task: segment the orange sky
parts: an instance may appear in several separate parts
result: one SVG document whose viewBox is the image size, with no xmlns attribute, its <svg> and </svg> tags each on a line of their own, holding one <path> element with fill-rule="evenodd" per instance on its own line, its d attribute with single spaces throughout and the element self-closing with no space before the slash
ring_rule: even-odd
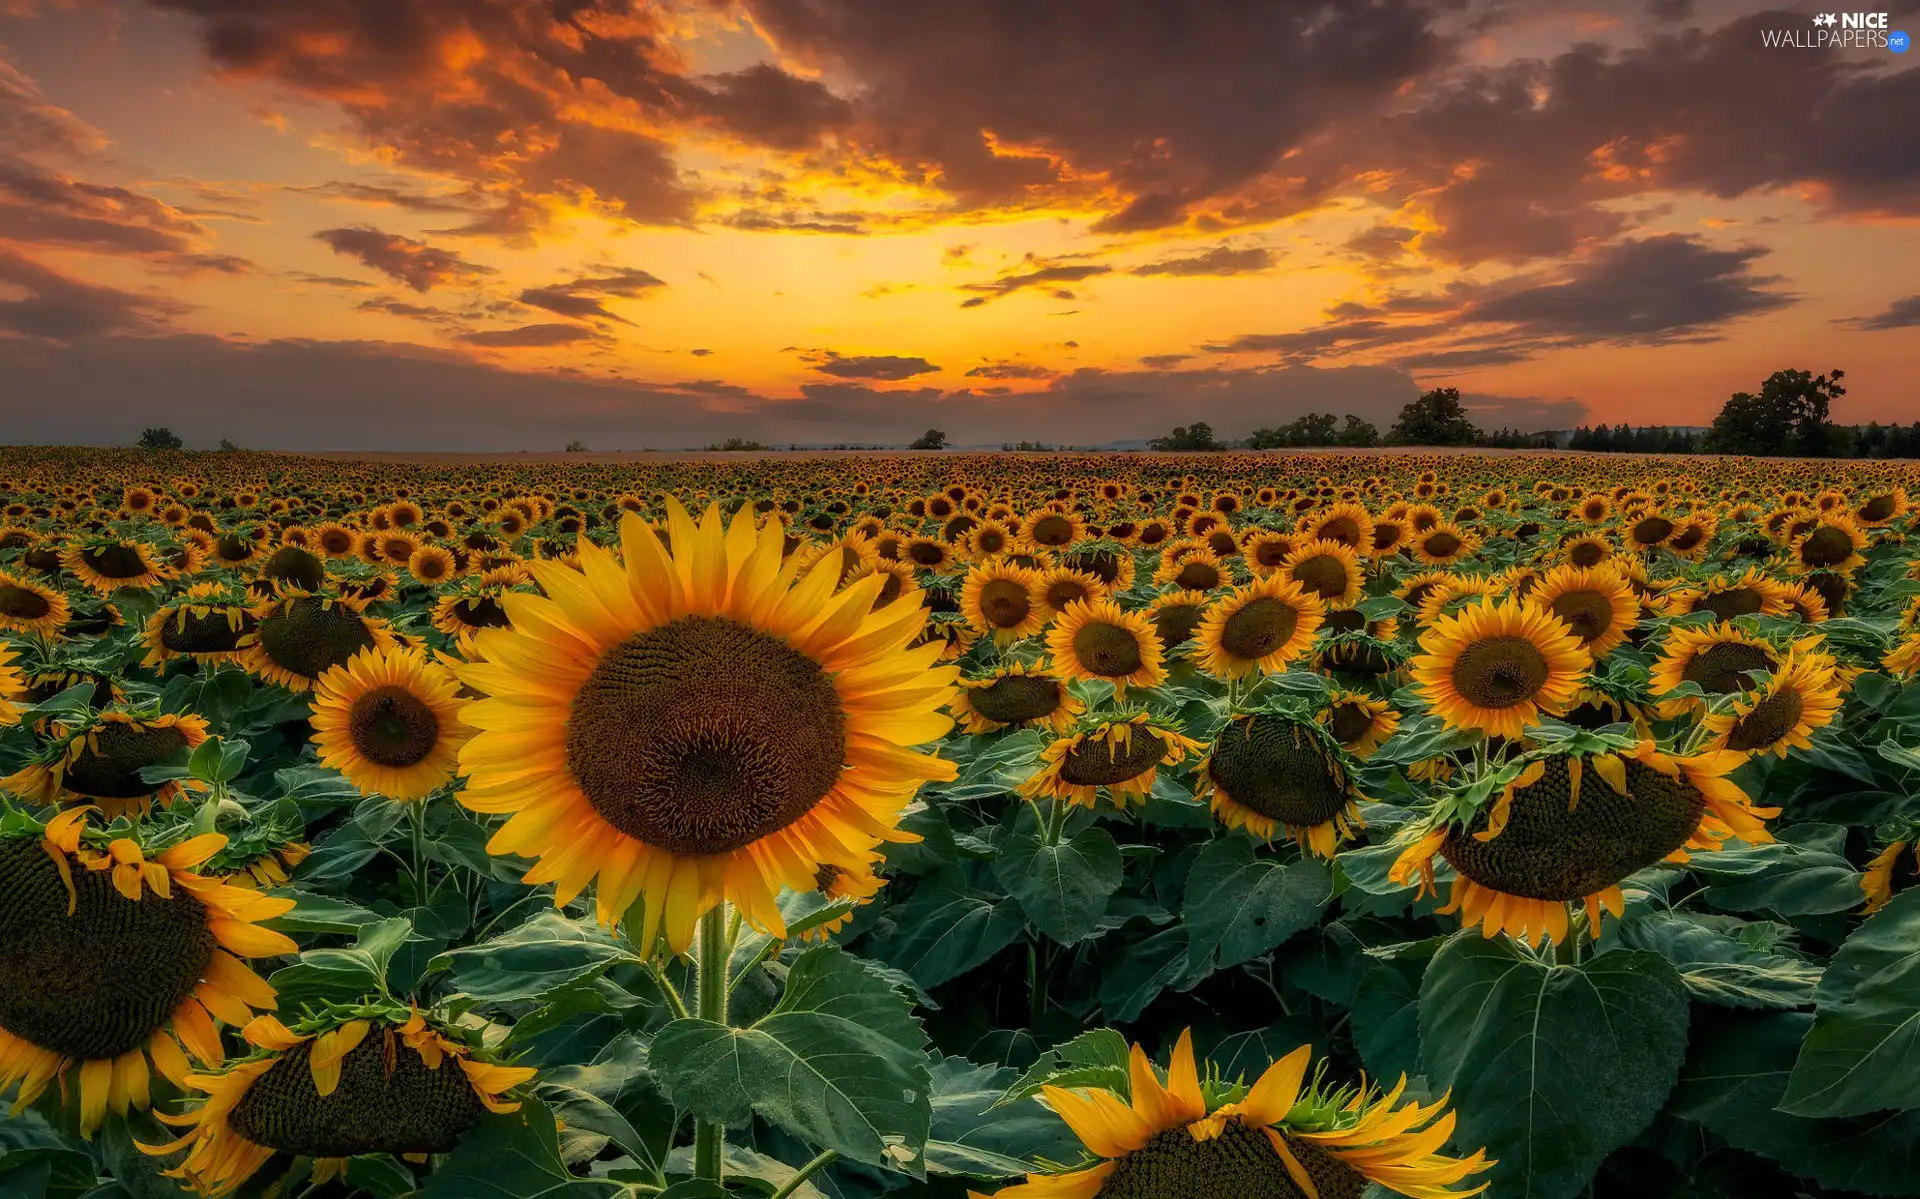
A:
<svg viewBox="0 0 1920 1199">
<path fill-rule="evenodd" d="M 214 0 L 8 0 L 0 17 L 0 361 L 12 373 L 26 440 L 116 441 L 143 411 L 124 392 L 167 396 L 190 443 L 236 428 L 248 444 L 361 446 L 365 433 L 319 421 L 316 406 L 388 420 L 395 443 L 505 448 L 588 435 L 608 449 L 714 436 L 883 441 L 940 422 L 966 440 L 1127 440 L 1200 416 L 1233 434 L 1317 408 L 1388 420 L 1413 389 L 1457 385 L 1485 423 L 1556 429 L 1586 420 L 1705 424 L 1727 394 L 1786 366 L 1848 371 L 1841 420 L 1920 420 L 1911 369 L 1920 358 L 1920 151 L 1866 132 L 1890 110 L 1920 111 L 1920 70 L 1883 50 L 1766 50 L 1761 30 L 1802 27 L 1805 14 L 1707 2 L 1574 7 L 1220 4 L 1177 17 L 1149 3 L 903 6 L 883 0 L 692 0 L 672 6 L 467 0 L 268 0 L 237 6 Z M 463 416 L 457 437 L 435 423 L 452 404 Z"/>
</svg>

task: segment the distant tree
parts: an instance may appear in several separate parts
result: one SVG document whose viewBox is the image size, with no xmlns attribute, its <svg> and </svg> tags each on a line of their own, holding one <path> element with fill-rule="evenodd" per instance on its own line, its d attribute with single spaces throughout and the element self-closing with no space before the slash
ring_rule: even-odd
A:
<svg viewBox="0 0 1920 1199">
<path fill-rule="evenodd" d="M 1731 396 L 1713 422 L 1707 440 L 1710 447 L 1718 452 L 1762 456 L 1830 457 L 1841 449 L 1841 437 L 1830 418 L 1831 401 L 1846 394 L 1840 382 L 1845 373 L 1839 369 L 1818 377 L 1804 370 L 1780 370 L 1767 377 L 1758 395 L 1742 392 Z"/>
<path fill-rule="evenodd" d="M 1389 433 L 1389 440 L 1397 444 L 1423 446 L 1462 446 L 1476 444 L 1479 431 L 1466 416 L 1457 388 L 1447 387 L 1429 390 L 1404 407 Z"/>
<path fill-rule="evenodd" d="M 242 448 L 229 438 L 222 437 L 218 444 L 218 449 L 223 452 L 236 452 Z"/>
<path fill-rule="evenodd" d="M 1200 452 L 1217 451 L 1225 448 L 1216 440 L 1209 424 L 1205 422 L 1197 422 L 1191 426 L 1176 426 L 1168 436 L 1149 440 L 1149 446 L 1152 450 L 1167 452 Z"/>
<path fill-rule="evenodd" d="M 1345 418 L 1345 423 L 1338 436 L 1338 444 L 1345 446 L 1360 447 L 1369 447 L 1377 445 L 1380 439 L 1379 431 L 1372 423 L 1353 414 L 1348 414 Z"/>
<path fill-rule="evenodd" d="M 585 442 L 579 439 L 575 439 L 566 444 L 564 453 L 580 453 L 587 452 L 588 448 Z"/>
<path fill-rule="evenodd" d="M 723 442 L 710 444 L 705 448 L 710 451 L 759 451 L 767 448 L 764 444 L 757 441 L 738 437 L 730 437 Z"/>
<path fill-rule="evenodd" d="M 137 443 L 140 448 L 152 450 L 178 450 L 184 447 L 184 441 L 167 427 L 150 427 L 143 430 Z"/>
<path fill-rule="evenodd" d="M 910 444 L 909 448 L 917 450 L 940 450 L 945 448 L 947 444 L 947 438 L 943 431 L 936 429 L 929 429 L 919 438 Z"/>
</svg>

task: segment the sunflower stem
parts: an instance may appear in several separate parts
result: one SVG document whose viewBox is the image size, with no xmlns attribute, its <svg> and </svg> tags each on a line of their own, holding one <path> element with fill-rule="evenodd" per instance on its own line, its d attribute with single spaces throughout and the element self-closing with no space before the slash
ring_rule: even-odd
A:
<svg viewBox="0 0 1920 1199">
<path fill-rule="evenodd" d="M 770 1199 L 788 1199 L 816 1173 L 837 1159 L 839 1155 L 836 1150 L 826 1149 L 805 1164 L 785 1183 L 774 1192 Z"/>
<path fill-rule="evenodd" d="M 1045 832 L 1044 843 L 1048 848 L 1057 845 L 1066 821 L 1070 806 L 1066 799 L 1054 798 L 1050 803 L 1048 822 Z"/>
<path fill-rule="evenodd" d="M 424 850 L 425 840 L 425 799 L 407 804 L 411 829 L 412 874 L 416 907 L 427 907 L 429 899 L 425 878 Z"/>
<path fill-rule="evenodd" d="M 701 916 L 698 933 L 699 951 L 696 994 L 697 1014 L 700 1019 L 725 1026 L 728 1022 L 729 955 L 728 914 L 723 903 Z M 694 1156 L 694 1178 L 720 1182 L 724 1175 L 724 1124 L 698 1120 L 695 1131 Z"/>
</svg>

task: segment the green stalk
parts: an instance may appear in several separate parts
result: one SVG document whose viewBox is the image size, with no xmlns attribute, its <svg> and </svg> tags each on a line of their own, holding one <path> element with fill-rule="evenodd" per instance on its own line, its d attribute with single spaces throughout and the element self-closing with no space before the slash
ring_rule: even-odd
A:
<svg viewBox="0 0 1920 1199">
<path fill-rule="evenodd" d="M 723 903 L 701 916 L 698 933 L 699 947 L 696 1000 L 698 1018 L 725 1026 L 728 1022 L 729 955 L 727 913 Z M 694 1177 L 719 1183 L 724 1177 L 725 1128 L 722 1123 L 698 1120 L 695 1131 L 694 1156 Z"/>
<path fill-rule="evenodd" d="M 416 907 L 427 907 L 429 897 L 425 882 L 424 848 L 425 840 L 425 805 L 428 800 L 424 798 L 407 804 L 411 830 L 412 870 Z"/>
<path fill-rule="evenodd" d="M 798 1170 L 789 1180 L 773 1193 L 770 1199 L 788 1199 L 819 1170 L 830 1164 L 839 1156 L 836 1150 L 828 1149 L 817 1155 Z"/>
<path fill-rule="evenodd" d="M 1054 798 L 1050 803 L 1048 822 L 1044 835 L 1044 844 L 1049 847 L 1057 845 L 1069 812 L 1069 802 L 1061 798 Z"/>
</svg>

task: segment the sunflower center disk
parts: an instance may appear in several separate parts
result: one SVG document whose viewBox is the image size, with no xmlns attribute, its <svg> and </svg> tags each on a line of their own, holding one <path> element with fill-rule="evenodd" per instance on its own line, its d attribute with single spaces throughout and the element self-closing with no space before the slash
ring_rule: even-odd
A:
<svg viewBox="0 0 1920 1199">
<path fill-rule="evenodd" d="M 846 716 L 831 677 L 815 661 L 773 636 L 724 618 L 691 615 L 634 636 L 608 650 L 574 699 L 566 733 L 567 767 L 600 816 L 626 835 L 682 855 L 705 855 L 735 850 L 798 821 L 834 788 L 846 763 Z"/>
<path fill-rule="evenodd" d="M 1182 566 L 1175 578 L 1175 582 L 1180 588 L 1188 590 L 1209 591 L 1220 584 L 1220 573 L 1213 565 L 1203 562 L 1188 562 Z"/>
<path fill-rule="evenodd" d="M 1831 526 L 1824 526 L 1807 537 L 1801 555 L 1803 561 L 1814 566 L 1835 566 L 1845 561 L 1853 554 L 1853 543 L 1845 531 Z"/>
<path fill-rule="evenodd" d="M 1753 689 L 1755 682 L 1746 672 L 1758 670 L 1772 671 L 1777 664 L 1772 654 L 1762 647 L 1738 642 L 1722 642 L 1711 646 L 1694 658 L 1683 672 L 1684 679 L 1697 683 L 1710 694 L 1725 694 Z"/>
<path fill-rule="evenodd" d="M 1264 1133 L 1233 1118 L 1227 1121 L 1217 1137 L 1196 1142 L 1184 1126 L 1158 1132 L 1147 1144 L 1119 1159 L 1114 1170 L 1096 1193 L 1096 1199 L 1197 1199 L 1202 1196 L 1231 1196 L 1235 1199 L 1305 1199 L 1306 1192 L 1297 1185 Z M 1358 1199 L 1366 1191 L 1366 1178 L 1311 1142 L 1288 1138 L 1288 1146 L 1314 1183 L 1321 1199 Z"/>
<path fill-rule="evenodd" d="M 361 755 L 382 766 L 402 768 L 417 764 L 430 754 L 437 743 L 441 727 L 439 719 L 425 703 L 404 688 L 390 685 L 369 692 L 354 702 L 349 714 L 349 730 L 352 742 Z"/>
<path fill-rule="evenodd" d="M 159 787 L 141 780 L 140 770 L 164 762 L 188 743 L 186 737 L 176 726 L 149 727 L 112 721 L 92 732 L 90 745 L 68 765 L 64 775 L 65 786 L 76 794 L 101 799 L 129 799 L 152 795 Z"/>
<path fill-rule="evenodd" d="M 1799 723 L 1804 707 L 1803 698 L 1797 690 L 1787 688 L 1762 700 L 1748 713 L 1736 721 L 1728 737 L 1728 748 L 1740 751 L 1771 748 Z"/>
<path fill-rule="evenodd" d="M 1360 704 L 1346 703 L 1333 708 L 1328 719 L 1328 729 L 1334 739 L 1344 745 L 1350 745 L 1368 733 L 1373 728 L 1373 714 Z"/>
<path fill-rule="evenodd" d="M 1665 541 L 1674 531 L 1673 523 L 1662 517 L 1650 517 L 1637 522 L 1632 529 L 1634 537 L 1644 544 L 1655 544 Z"/>
<path fill-rule="evenodd" d="M 0 909 L 7 917 L 0 929 L 0 1029 L 76 1061 L 114 1058 L 144 1044 L 194 990 L 216 946 L 202 903 L 177 888 L 169 900 L 149 893 L 136 903 L 113 889 L 108 873 L 74 868 L 75 915 L 67 916 L 68 893 L 55 865 L 35 840 L 11 838 L 0 841 Z"/>
<path fill-rule="evenodd" d="M 1452 682 L 1462 696 L 1481 709 L 1501 709 L 1526 702 L 1538 693 L 1549 677 L 1550 665 L 1541 651 L 1523 636 L 1499 636 L 1474 642 L 1460 654 L 1453 667 Z"/>
<path fill-rule="evenodd" d="M 331 667 L 347 662 L 354 654 L 375 644 L 363 620 L 341 604 L 326 604 L 318 598 L 304 597 L 296 599 L 288 609 L 262 620 L 258 629 L 259 643 L 275 665 L 303 678 L 317 678 Z"/>
<path fill-rule="evenodd" d="M 1136 726 L 1125 744 L 1117 744 L 1104 740 L 1083 741 L 1067 752 L 1061 766 L 1060 775 L 1066 782 L 1078 786 L 1116 785 L 1138 777 L 1158 764 L 1167 751 L 1167 745 L 1156 734 Z"/>
<path fill-rule="evenodd" d="M 0 584 L 0 616 L 25 620 L 37 620 L 46 616 L 52 608 L 45 597 L 38 592 L 9 584 Z"/>
<path fill-rule="evenodd" d="M 1347 794 L 1316 737 L 1281 718 L 1261 716 L 1248 723 L 1228 726 L 1212 750 L 1208 765 L 1209 778 L 1235 802 L 1267 818 L 1298 827 L 1312 827 L 1333 819 L 1346 806 Z"/>
<path fill-rule="evenodd" d="M 1204 616 L 1204 610 L 1194 605 L 1174 604 L 1161 608 L 1154 616 L 1153 621 L 1156 635 L 1165 649 L 1172 649 L 1189 641 Z"/>
<path fill-rule="evenodd" d="M 1698 605 L 1698 610 L 1708 611 L 1721 621 L 1728 620 L 1738 616 L 1756 614 L 1761 611 L 1764 601 L 1762 595 L 1750 588 L 1735 588 L 1709 595 L 1703 598 Z"/>
<path fill-rule="evenodd" d="M 1572 591 L 1556 597 L 1549 606 L 1554 615 L 1567 623 L 1583 643 L 1590 642 L 1610 631 L 1614 618 L 1612 604 L 1606 596 L 1594 591 Z"/>
<path fill-rule="evenodd" d="M 1858 516 L 1867 521 L 1878 521 L 1890 518 L 1894 513 L 1896 507 L 1893 495 L 1883 494 L 1872 497 L 1858 510 Z"/>
<path fill-rule="evenodd" d="M 1063 545 L 1072 539 L 1072 524 L 1064 518 L 1056 516 L 1047 516 L 1036 522 L 1031 533 L 1032 540 L 1043 545 Z"/>
<path fill-rule="evenodd" d="M 229 652 L 236 649 L 241 638 L 256 627 L 256 622 L 251 614 L 243 613 L 237 628 L 230 624 L 227 609 L 221 608 L 199 615 L 187 610 L 183 618 L 179 612 L 170 612 L 162 626 L 160 640 L 162 645 L 171 652 L 192 654 Z"/>
<path fill-rule="evenodd" d="M 136 579 L 147 572 L 147 565 L 135 549 L 126 546 L 114 545 L 83 551 L 81 557 L 85 564 L 97 574 L 110 579 Z"/>
<path fill-rule="evenodd" d="M 1141 669 L 1143 662 L 1139 645 L 1132 631 L 1116 625 L 1095 621 L 1082 626 L 1075 634 L 1073 644 L 1076 657 L 1090 672 L 1102 677 L 1115 678 L 1128 676 Z"/>
<path fill-rule="evenodd" d="M 397 1043 L 389 1069 L 383 1036 L 374 1032 L 342 1059 L 339 1083 L 333 1093 L 322 1098 L 315 1089 L 308 1060 L 311 1041 L 285 1053 L 277 1063 L 254 1081 L 227 1119 L 236 1133 L 254 1144 L 292 1154 L 320 1157 L 339 1157 L 375 1153 L 443 1153 L 455 1149 L 460 1135 L 477 1122 L 484 1108 L 458 1065 L 445 1059 L 438 1069 L 429 1069 L 414 1049 Z"/>
<path fill-rule="evenodd" d="M 990 624 L 997 628 L 1015 628 L 1027 619 L 1033 607 L 1027 588 L 1012 580 L 996 579 L 985 584 L 979 592 L 979 602 L 982 613 Z"/>
<path fill-rule="evenodd" d="M 990 720 L 1005 724 L 1017 724 L 1048 717 L 1060 706 L 1061 692 L 1058 683 L 1049 678 L 1027 675 L 1008 675 L 987 686 L 971 690 L 967 699 L 976 712 Z"/>
<path fill-rule="evenodd" d="M 1349 581 L 1345 564 L 1335 556 L 1322 554 L 1307 559 L 1297 564 L 1293 571 L 1293 578 L 1311 591 L 1324 598 L 1333 598 L 1344 594 Z"/>
<path fill-rule="evenodd" d="M 1258 597 L 1243 605 L 1223 622 L 1220 644 L 1235 658 L 1246 660 L 1260 659 L 1280 649 L 1293 635 L 1299 623 L 1299 613 L 1282 601 L 1269 597 Z"/>
<path fill-rule="evenodd" d="M 1451 533 L 1443 532 L 1431 535 L 1425 542 L 1425 548 L 1430 555 L 1442 558 L 1448 557 L 1458 552 L 1463 544 L 1460 538 Z"/>
<path fill-rule="evenodd" d="M 1690 839 L 1705 808 L 1705 798 L 1691 784 L 1630 760 L 1625 762 L 1628 796 L 1621 796 L 1593 770 L 1585 770 L 1577 803 L 1568 811 L 1571 798 L 1566 760 L 1550 760 L 1540 780 L 1515 792 L 1507 825 L 1492 841 L 1478 841 L 1470 835 L 1488 828 L 1489 811 L 1483 810 L 1467 830 L 1453 829 L 1443 847 L 1443 855 L 1460 873 L 1479 884 L 1508 895 L 1552 901 L 1575 901 L 1600 891 L 1663 859 Z"/>
</svg>

